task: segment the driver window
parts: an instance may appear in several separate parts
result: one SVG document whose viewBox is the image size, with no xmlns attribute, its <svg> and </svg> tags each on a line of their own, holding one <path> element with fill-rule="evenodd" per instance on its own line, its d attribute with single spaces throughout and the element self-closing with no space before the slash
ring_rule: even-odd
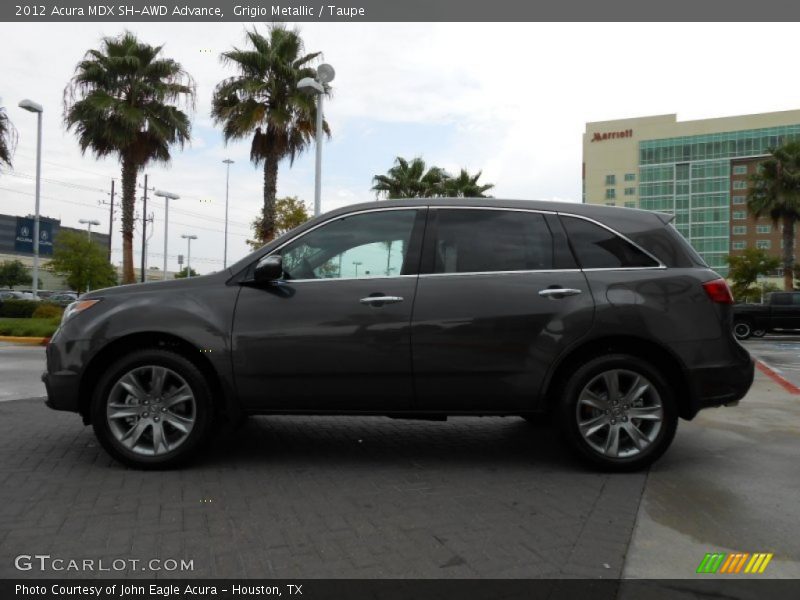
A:
<svg viewBox="0 0 800 600">
<path fill-rule="evenodd" d="M 338 219 L 307 234 L 283 248 L 281 252 L 285 277 L 290 280 L 391 277 L 401 275 L 417 211 L 411 210 L 388 210 L 359 214 Z"/>
</svg>

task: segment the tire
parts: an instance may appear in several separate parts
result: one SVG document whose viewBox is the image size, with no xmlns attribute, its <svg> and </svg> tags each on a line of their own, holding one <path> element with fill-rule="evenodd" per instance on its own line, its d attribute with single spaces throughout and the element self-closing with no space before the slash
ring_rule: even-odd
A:
<svg viewBox="0 0 800 600">
<path fill-rule="evenodd" d="M 757 338 L 761 338 L 765 336 L 767 332 L 766 331 L 765 329 L 755 329 L 753 330 L 752 331 L 752 336 Z"/>
<path fill-rule="evenodd" d="M 751 337 L 752 333 L 752 329 L 751 324 L 747 321 L 736 321 L 733 326 L 733 332 L 736 338 L 740 340 L 745 340 Z"/>
<path fill-rule="evenodd" d="M 678 413 L 673 391 L 659 371 L 651 364 L 634 356 L 623 354 L 613 354 L 590 360 L 578 368 L 565 383 L 557 411 L 559 428 L 567 444 L 579 457 L 593 466 L 608 471 L 634 471 L 648 466 L 658 459 L 669 447 L 677 429 Z M 616 400 L 608 401 L 608 391 L 616 379 Z"/>
<path fill-rule="evenodd" d="M 100 378 L 93 394 L 91 405 L 93 429 L 101 445 L 113 458 L 127 466 L 142 469 L 166 469 L 181 465 L 194 456 L 210 436 L 213 414 L 212 396 L 207 380 L 196 366 L 182 355 L 166 350 L 153 348 L 136 351 L 113 363 Z"/>
</svg>

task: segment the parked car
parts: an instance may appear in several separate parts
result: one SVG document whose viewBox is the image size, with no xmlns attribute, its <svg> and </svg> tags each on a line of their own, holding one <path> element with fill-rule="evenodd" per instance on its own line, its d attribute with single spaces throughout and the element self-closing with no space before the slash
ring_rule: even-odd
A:
<svg viewBox="0 0 800 600">
<path fill-rule="evenodd" d="M 32 293 L 28 292 L 19 291 L 11 290 L 7 290 L 3 291 L 0 291 L 0 302 L 9 299 L 34 300 L 36 299 Z"/>
<path fill-rule="evenodd" d="M 54 303 L 65 307 L 78 299 L 78 295 L 70 292 L 71 293 L 56 293 L 52 295 L 48 298 L 48 302 Z"/>
<path fill-rule="evenodd" d="M 355 414 L 444 420 L 448 415 L 532 417 L 550 411 L 570 447 L 589 462 L 604 469 L 629 470 L 644 467 L 662 455 L 673 439 L 679 418 L 692 419 L 702 408 L 735 404 L 747 393 L 753 378 L 753 361 L 731 332 L 732 294 L 724 280 L 706 265 L 662 213 L 549 201 L 457 200 L 400 200 L 349 206 L 313 219 L 218 273 L 194 278 L 117 287 L 90 292 L 69 307 L 47 350 L 47 404 L 54 409 L 79 412 L 112 457 L 135 468 L 173 467 L 195 454 L 217 424 L 252 414 Z"/>
<path fill-rule="evenodd" d="M 780 333 L 791 334 L 800 332 L 800 291 L 793 292 L 775 292 L 767 294 L 765 304 L 752 304 L 746 303 L 733 305 L 733 326 L 736 337 L 740 339 L 747 339 L 752 336 L 761 337 L 767 333 Z"/>
</svg>

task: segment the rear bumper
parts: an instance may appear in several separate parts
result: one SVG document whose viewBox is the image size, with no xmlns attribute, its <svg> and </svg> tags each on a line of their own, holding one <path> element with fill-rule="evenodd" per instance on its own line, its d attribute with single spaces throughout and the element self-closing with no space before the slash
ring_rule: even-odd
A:
<svg viewBox="0 0 800 600">
<path fill-rule="evenodd" d="M 681 416 L 691 420 L 701 409 L 726 405 L 733 405 L 746 395 L 753 383 L 755 365 L 753 359 L 748 355 L 747 360 L 739 364 L 728 365 L 719 367 L 707 367 L 688 370 L 687 377 L 691 392 L 691 400 L 687 409 L 687 414 Z"/>
</svg>

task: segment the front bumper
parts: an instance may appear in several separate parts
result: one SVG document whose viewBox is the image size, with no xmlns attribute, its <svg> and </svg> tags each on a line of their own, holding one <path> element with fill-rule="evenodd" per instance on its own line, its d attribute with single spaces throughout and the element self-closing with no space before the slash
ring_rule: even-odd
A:
<svg viewBox="0 0 800 600">
<path fill-rule="evenodd" d="M 71 371 L 50 373 L 46 371 L 42 375 L 42 380 L 45 384 L 47 395 L 45 403 L 51 409 L 64 411 L 79 412 L 79 387 L 80 381 L 77 374 Z"/>
<path fill-rule="evenodd" d="M 729 365 L 717 367 L 708 367 L 692 369 L 687 372 L 687 377 L 691 393 L 691 401 L 687 409 L 687 415 L 681 415 L 688 419 L 693 418 L 701 409 L 726 405 L 734 405 L 747 394 L 753 382 L 755 366 L 754 360 L 748 355 L 748 360 L 740 364 Z"/>
</svg>

